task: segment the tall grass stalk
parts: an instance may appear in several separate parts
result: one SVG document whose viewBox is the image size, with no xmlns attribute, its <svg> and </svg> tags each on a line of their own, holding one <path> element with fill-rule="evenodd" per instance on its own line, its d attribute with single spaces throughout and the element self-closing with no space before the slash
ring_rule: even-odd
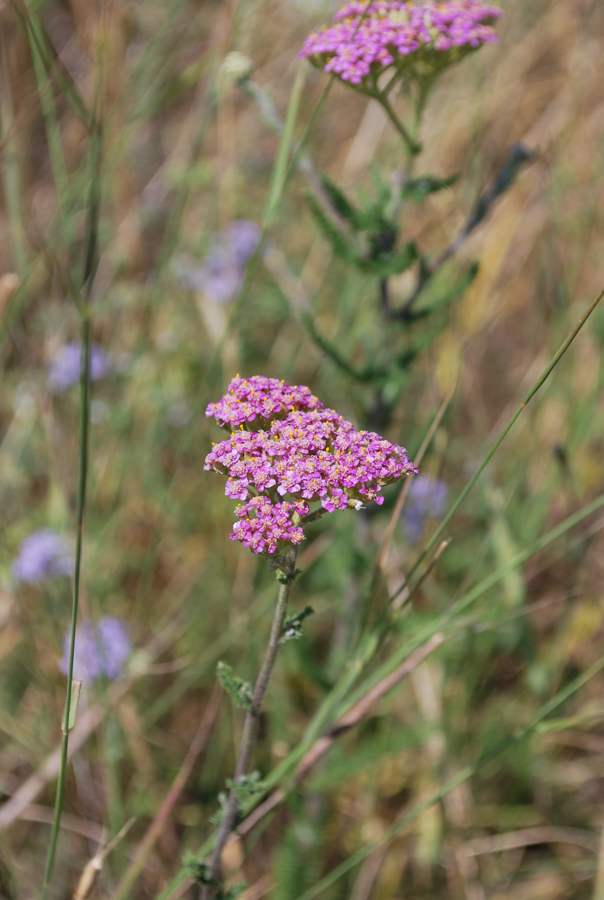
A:
<svg viewBox="0 0 604 900">
<path fill-rule="evenodd" d="M 90 419 L 92 322 L 90 299 L 98 261 L 98 225 L 101 197 L 101 169 L 103 138 L 103 131 L 101 123 L 101 105 L 103 74 L 102 60 L 99 55 L 93 108 L 94 112 L 90 131 L 88 156 L 90 172 L 88 211 L 81 267 L 72 279 L 76 288 L 73 298 L 81 320 L 81 340 L 79 398 L 78 468 L 76 506 L 76 538 L 75 561 L 69 643 L 69 654 L 64 721 L 53 821 L 44 875 L 42 900 L 47 900 L 55 860 L 63 800 L 68 758 L 68 748 L 71 714 L 73 672 L 80 588 L 84 520 L 88 472 Z"/>
<path fill-rule="evenodd" d="M 64 723 L 61 745 L 61 754 L 55 799 L 54 816 L 44 874 L 42 893 L 42 900 L 47 900 L 54 864 L 59 830 L 67 767 L 69 734 L 70 728 L 74 658 L 80 587 L 84 512 L 85 508 L 88 462 L 91 377 L 91 322 L 88 316 L 82 318 L 82 347 L 80 371 L 79 414 L 77 502 L 76 519 L 76 539 L 75 562 L 69 644 L 69 655 Z"/>
</svg>

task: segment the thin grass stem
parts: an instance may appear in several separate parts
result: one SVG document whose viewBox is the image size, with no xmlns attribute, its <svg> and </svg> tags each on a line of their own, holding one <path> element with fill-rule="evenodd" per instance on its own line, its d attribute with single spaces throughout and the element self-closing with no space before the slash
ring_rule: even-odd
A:
<svg viewBox="0 0 604 900">
<path fill-rule="evenodd" d="M 102 128 L 98 114 L 101 104 L 102 66 L 99 62 L 99 73 L 95 93 L 95 114 L 92 122 L 89 151 L 91 166 L 91 174 L 88 213 L 80 284 L 75 285 L 82 290 L 76 307 L 80 315 L 82 334 L 81 342 L 80 373 L 78 452 L 78 473 L 76 507 L 76 547 L 69 645 L 69 655 L 64 722 L 53 822 L 45 869 L 41 900 L 47 900 L 56 854 L 67 768 L 70 714 L 72 695 L 73 669 L 80 589 L 83 531 L 88 471 L 91 388 L 91 363 L 92 325 L 89 302 L 98 260 L 98 224 L 101 196 Z"/>
<path fill-rule="evenodd" d="M 470 492 L 493 457 L 529 403 L 547 380 L 604 296 L 603 289 L 591 304 L 540 376 L 531 388 L 515 413 L 485 457 L 483 461 L 447 514 L 426 546 L 402 583 L 390 598 L 391 604 L 407 586 L 428 554 L 438 541 L 456 512 Z"/>
<path fill-rule="evenodd" d="M 42 892 L 42 900 L 47 900 L 54 864 L 59 831 L 67 765 L 69 728 L 76 633 L 80 588 L 83 528 L 87 480 L 91 379 L 91 319 L 87 317 L 82 319 L 82 345 L 80 377 L 78 463 L 75 566 L 73 587 L 66 697 L 64 721 L 65 725 L 61 743 L 61 754 L 55 801 L 54 816 L 45 868 Z"/>
</svg>

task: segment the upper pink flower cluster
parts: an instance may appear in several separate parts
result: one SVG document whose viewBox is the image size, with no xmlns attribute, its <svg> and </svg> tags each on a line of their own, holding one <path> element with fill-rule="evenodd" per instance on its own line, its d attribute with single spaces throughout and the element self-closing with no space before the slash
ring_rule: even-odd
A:
<svg viewBox="0 0 604 900">
<path fill-rule="evenodd" d="M 336 24 L 318 33 L 309 34 L 299 55 L 321 68 L 354 85 L 364 84 L 370 74 L 377 75 L 392 65 L 402 72 L 415 62 L 436 62 L 438 67 L 454 61 L 467 51 L 498 39 L 491 25 L 503 13 L 499 7 L 474 0 L 451 0 L 444 2 L 429 0 L 414 3 L 397 0 L 377 0 L 370 4 L 359 2 L 352 2 L 343 7 L 334 17 Z"/>
<path fill-rule="evenodd" d="M 274 418 L 295 409 L 310 410 L 324 406 L 305 386 L 291 386 L 282 381 L 261 376 L 245 379 L 238 375 L 230 382 L 227 394 L 216 403 L 209 404 L 206 411 L 206 417 L 214 416 L 221 427 L 237 427 L 246 422 L 251 422 L 258 417 L 268 422 Z"/>
<path fill-rule="evenodd" d="M 205 467 L 228 476 L 225 490 L 226 496 L 244 501 L 237 509 L 239 519 L 230 538 L 239 540 L 256 552 L 273 554 L 288 544 L 299 544 L 304 538 L 302 526 L 311 513 L 309 503 L 320 503 L 319 511 L 331 513 L 337 509 L 360 508 L 364 502 L 382 503 L 381 487 L 416 471 L 403 448 L 371 432 L 358 431 L 333 410 L 324 408 L 305 386 L 293 387 L 273 379 L 257 377 L 244 381 L 238 377 L 232 381 L 226 396 L 216 404 L 210 404 L 206 414 L 240 429 L 232 432 L 230 438 L 213 447 L 206 459 Z"/>
</svg>

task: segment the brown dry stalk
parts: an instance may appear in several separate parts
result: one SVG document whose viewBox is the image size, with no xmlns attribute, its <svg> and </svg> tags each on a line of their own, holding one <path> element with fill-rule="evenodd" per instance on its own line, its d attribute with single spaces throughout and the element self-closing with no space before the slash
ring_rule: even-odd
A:
<svg viewBox="0 0 604 900">
<path fill-rule="evenodd" d="M 592 853 L 598 853 L 598 837 L 589 832 L 579 829 L 550 826 L 540 826 L 532 828 L 523 829 L 505 834 L 496 835 L 470 840 L 459 851 L 463 856 L 470 857 L 511 850 L 537 844 L 556 843 L 566 843 L 581 847 Z"/>
</svg>

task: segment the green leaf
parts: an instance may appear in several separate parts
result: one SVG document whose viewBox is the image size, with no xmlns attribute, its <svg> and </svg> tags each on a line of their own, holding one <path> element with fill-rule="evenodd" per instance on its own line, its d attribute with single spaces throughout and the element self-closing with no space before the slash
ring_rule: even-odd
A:
<svg viewBox="0 0 604 900">
<path fill-rule="evenodd" d="M 65 708 L 62 721 L 62 730 L 63 734 L 67 734 L 74 728 L 81 691 L 82 685 L 82 680 L 73 680 L 71 684 L 70 702 L 69 709 L 69 721 L 65 722 Z"/>
<path fill-rule="evenodd" d="M 345 261 L 353 265 L 359 265 L 359 256 L 356 250 L 349 242 L 346 237 L 328 217 L 315 197 L 311 194 L 307 194 L 306 197 L 312 213 L 316 220 L 318 225 L 324 236 L 331 245 L 334 253 Z"/>
<path fill-rule="evenodd" d="M 226 782 L 227 787 L 236 794 L 240 807 L 249 799 L 257 794 L 265 792 L 265 787 L 257 770 L 249 774 L 241 776 L 236 781 L 232 779 L 227 779 Z"/>
<path fill-rule="evenodd" d="M 243 892 L 247 887 L 247 882 L 239 882 L 230 888 L 226 893 L 222 894 L 223 900 L 236 900 Z"/>
<path fill-rule="evenodd" d="M 382 278 L 387 278 L 393 275 L 402 273 L 411 267 L 418 260 L 418 252 L 414 243 L 408 242 L 399 253 L 391 254 L 379 257 L 369 260 L 365 263 L 365 269 L 379 275 Z"/>
<path fill-rule="evenodd" d="M 194 854 L 187 850 L 183 856 L 183 863 L 188 875 L 195 884 L 206 886 L 213 885 L 214 879 L 210 867 L 203 861 L 198 860 Z"/>
<path fill-rule="evenodd" d="M 219 828 L 222 822 L 226 809 L 228 801 L 228 795 L 224 792 L 219 792 L 218 797 L 219 808 L 216 813 L 209 817 L 209 822 L 217 828 Z"/>
<path fill-rule="evenodd" d="M 299 640 L 302 636 L 302 622 L 314 613 L 313 607 L 307 606 L 304 610 L 292 616 L 286 618 L 283 628 L 283 636 L 279 643 L 285 643 L 292 640 Z"/>
<path fill-rule="evenodd" d="M 409 181 L 404 184 L 401 190 L 401 195 L 404 199 L 420 203 L 429 195 L 443 190 L 452 185 L 459 179 L 459 174 L 443 179 L 433 176 L 425 175 Z"/>
<path fill-rule="evenodd" d="M 355 231 L 361 230 L 360 218 L 361 214 L 345 195 L 328 176 L 321 174 L 321 181 L 333 207 L 341 217 L 345 219 Z"/>
<path fill-rule="evenodd" d="M 217 665 L 217 673 L 218 681 L 231 698 L 236 705 L 249 711 L 252 711 L 252 690 L 251 685 L 234 674 L 232 668 L 227 664 L 221 661 Z"/>
<path fill-rule="evenodd" d="M 311 337 L 320 349 L 346 374 L 355 380 L 364 383 L 373 383 L 382 381 L 388 375 L 388 370 L 383 368 L 378 368 L 370 365 L 360 370 L 354 368 L 336 349 L 333 345 L 319 334 L 310 315 L 306 314 L 301 318 Z"/>
</svg>

